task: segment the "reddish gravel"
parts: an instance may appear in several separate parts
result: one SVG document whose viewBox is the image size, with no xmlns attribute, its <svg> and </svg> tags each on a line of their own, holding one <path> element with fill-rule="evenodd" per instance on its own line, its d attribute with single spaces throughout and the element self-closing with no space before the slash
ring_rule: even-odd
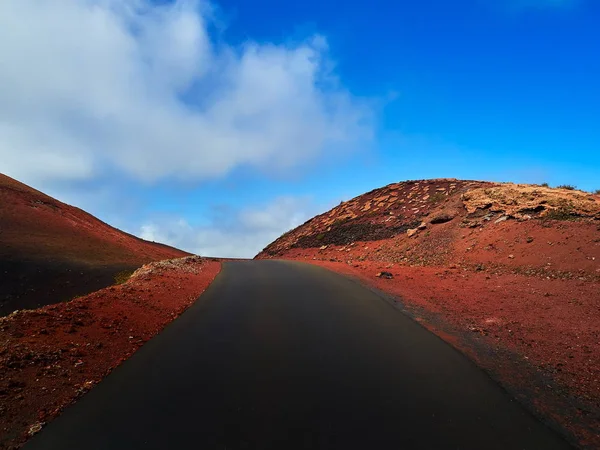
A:
<svg viewBox="0 0 600 450">
<path fill-rule="evenodd" d="M 0 319 L 0 449 L 18 448 L 29 434 L 34 433 L 131 355 L 142 345 L 188 308 L 208 286 L 220 270 L 220 262 L 197 257 L 149 264 L 136 272 L 126 284 L 106 288 L 75 300 L 33 310 L 19 311 Z"/>
<path fill-rule="evenodd" d="M 600 283 L 578 280 L 552 279 L 514 274 L 495 274 L 437 267 L 411 267 L 369 262 L 351 264 L 313 259 L 310 254 L 297 258 L 359 279 L 364 283 L 389 293 L 399 300 L 398 306 L 474 360 L 521 400 L 544 418 L 571 434 L 573 439 L 584 447 L 600 448 L 600 307 Z M 380 278 L 375 275 L 382 271 L 392 272 L 393 279 Z"/>
</svg>

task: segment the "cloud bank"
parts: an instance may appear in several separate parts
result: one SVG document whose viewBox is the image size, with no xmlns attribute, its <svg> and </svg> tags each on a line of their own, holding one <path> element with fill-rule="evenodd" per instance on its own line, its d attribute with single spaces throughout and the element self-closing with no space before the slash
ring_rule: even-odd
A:
<svg viewBox="0 0 600 450">
<path fill-rule="evenodd" d="M 166 218 L 154 220 L 143 225 L 136 234 L 145 239 L 165 243 L 204 256 L 237 257 L 252 258 L 268 244 L 285 232 L 303 223 L 317 212 L 317 207 L 306 198 L 290 197 L 280 197 L 265 205 L 235 211 L 225 207 L 215 209 L 207 224 L 194 226 L 183 218 Z"/>
<path fill-rule="evenodd" d="M 149 0 L 89 0 L 50 2 L 42 0 L 3 0 L 0 9 L 0 171 L 32 184 L 55 180 L 86 180 L 102 176 L 123 176 L 146 183 L 171 178 L 194 180 L 222 177 L 237 168 L 253 168 L 275 175 L 312 162 L 325 152 L 347 151 L 372 137 L 371 108 L 350 94 L 336 78 L 324 38 L 316 34 L 297 44 L 247 42 L 241 46 L 227 45 L 214 30 L 214 8 L 206 1 L 180 0 L 161 5 Z"/>
</svg>

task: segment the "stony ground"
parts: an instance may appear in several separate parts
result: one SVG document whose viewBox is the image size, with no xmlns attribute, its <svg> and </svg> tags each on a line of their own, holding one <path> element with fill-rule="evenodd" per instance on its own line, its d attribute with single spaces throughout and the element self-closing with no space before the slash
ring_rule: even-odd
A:
<svg viewBox="0 0 600 450">
<path fill-rule="evenodd" d="M 37 309 L 19 311 L 0 319 L 0 449 L 17 448 L 29 436 L 37 432 L 63 409 L 87 391 L 191 305 L 213 280 L 220 270 L 220 262 L 197 257 L 188 257 L 179 259 L 152 263 L 137 270 L 125 284 L 113 286 L 74 300 Z"/>
<path fill-rule="evenodd" d="M 308 258 L 304 260 L 353 277 L 364 283 L 391 294 L 400 308 L 454 346 L 468 355 L 537 414 L 571 436 L 573 440 L 588 448 L 599 448 L 600 410 L 600 312 L 598 306 L 599 283 L 534 277 L 517 274 L 492 274 L 455 269 L 426 267 L 411 267 L 367 262 L 351 264 Z"/>
</svg>

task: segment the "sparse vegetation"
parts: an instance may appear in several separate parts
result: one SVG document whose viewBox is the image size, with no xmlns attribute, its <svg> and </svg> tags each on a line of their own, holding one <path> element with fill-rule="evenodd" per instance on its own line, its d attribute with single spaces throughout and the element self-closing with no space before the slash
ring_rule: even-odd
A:
<svg viewBox="0 0 600 450">
<path fill-rule="evenodd" d="M 549 210 L 544 217 L 545 219 L 554 220 L 576 220 L 578 217 L 574 212 L 573 208 L 565 205 L 555 209 Z"/>
<path fill-rule="evenodd" d="M 431 203 L 437 203 L 442 201 L 446 199 L 447 198 L 446 195 L 440 192 L 436 192 L 429 197 L 428 201 Z"/>
<path fill-rule="evenodd" d="M 598 195 L 600 195 L 600 189 L 595 189 L 597 190 L 593 191 L 593 194 Z"/>
<path fill-rule="evenodd" d="M 550 185 L 546 182 L 540 184 L 541 187 L 545 187 L 548 188 L 549 186 Z"/>
<path fill-rule="evenodd" d="M 404 233 L 409 229 L 417 227 L 421 222 L 420 220 L 389 227 L 382 224 L 364 223 L 348 223 L 340 226 L 332 227 L 330 231 L 303 236 L 296 241 L 291 248 L 304 248 L 319 247 L 323 245 L 347 245 L 353 242 L 360 241 L 375 241 L 384 239 L 388 239 L 396 235 Z"/>
<path fill-rule="evenodd" d="M 576 186 L 572 185 L 567 184 L 563 185 L 558 185 L 557 188 L 560 189 L 572 190 L 576 190 Z"/>
<path fill-rule="evenodd" d="M 115 275 L 114 279 L 116 284 L 118 285 L 123 284 L 128 281 L 131 276 L 133 273 L 133 271 L 127 270 L 119 272 Z"/>
<path fill-rule="evenodd" d="M 331 226 L 333 227 L 331 228 L 335 228 L 346 223 L 350 221 L 350 219 L 349 217 L 345 217 L 343 218 L 339 218 L 334 221 Z"/>
</svg>

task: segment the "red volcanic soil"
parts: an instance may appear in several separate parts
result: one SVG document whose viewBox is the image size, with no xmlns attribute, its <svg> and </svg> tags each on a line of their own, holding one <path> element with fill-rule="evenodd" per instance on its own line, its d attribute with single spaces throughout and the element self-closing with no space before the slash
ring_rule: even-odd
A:
<svg viewBox="0 0 600 450">
<path fill-rule="evenodd" d="M 0 315 L 9 313 L 16 309 L 32 308 L 65 300 L 100 289 L 114 283 L 116 275 L 123 271 L 132 271 L 148 262 L 184 256 L 188 253 L 163 245 L 142 240 L 110 226 L 80 209 L 67 205 L 0 173 L 0 271 L 2 278 L 0 285 Z"/>
<path fill-rule="evenodd" d="M 535 186 L 451 180 L 428 180 L 394 184 L 353 199 L 285 234 L 256 257 L 304 260 L 352 276 L 391 295 L 390 301 L 471 358 L 540 417 L 560 429 L 576 443 L 585 448 L 600 448 L 600 196 L 578 191 Z"/>
<path fill-rule="evenodd" d="M 125 284 L 109 287 L 84 297 L 34 310 L 20 311 L 0 319 L 0 449 L 18 448 L 29 435 L 33 435 L 64 408 L 86 392 L 191 305 L 213 280 L 220 270 L 220 262 L 196 257 L 178 259 L 149 264 L 138 270 Z"/>
<path fill-rule="evenodd" d="M 410 267 L 369 262 L 351 264 L 313 259 L 309 252 L 292 259 L 303 260 L 356 278 L 362 282 L 392 295 L 391 302 L 467 355 L 528 407 L 583 447 L 600 448 L 600 438 L 597 433 L 600 428 L 600 311 L 598 299 L 600 283 L 526 276 L 517 274 L 497 274 L 439 267 Z M 392 273 L 392 280 L 376 276 L 382 272 Z"/>
</svg>

